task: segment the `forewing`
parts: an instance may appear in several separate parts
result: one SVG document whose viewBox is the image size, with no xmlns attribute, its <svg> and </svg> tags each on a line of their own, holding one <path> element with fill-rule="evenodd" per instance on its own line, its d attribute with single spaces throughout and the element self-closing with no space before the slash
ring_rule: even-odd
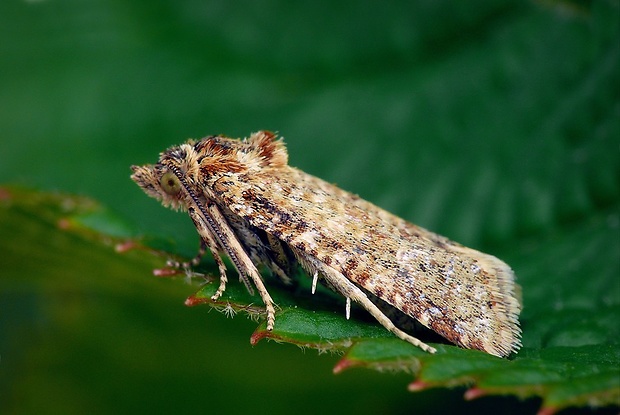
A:
<svg viewBox="0 0 620 415">
<path fill-rule="evenodd" d="M 467 248 L 401 219 L 359 197 L 297 169 L 286 166 L 275 169 L 267 169 L 252 175 L 229 174 L 212 184 L 213 191 L 228 209 L 290 245 L 339 271 L 353 282 L 455 343 L 468 348 L 483 350 L 496 355 L 505 356 L 518 349 L 520 332 L 518 325 L 519 304 L 514 295 L 514 275 L 507 265 L 495 257 Z"/>
</svg>

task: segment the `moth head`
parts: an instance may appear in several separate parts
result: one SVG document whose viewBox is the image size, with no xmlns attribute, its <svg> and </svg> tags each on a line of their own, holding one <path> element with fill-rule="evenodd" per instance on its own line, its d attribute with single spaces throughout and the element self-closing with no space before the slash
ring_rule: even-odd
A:
<svg viewBox="0 0 620 415">
<path fill-rule="evenodd" d="M 172 147 L 160 154 L 159 163 L 152 165 L 132 166 L 133 173 L 130 178 L 139 185 L 147 195 L 158 200 L 165 206 L 178 210 L 185 210 L 189 203 L 190 193 L 195 194 L 200 193 L 195 189 L 189 189 L 195 186 L 195 176 L 199 173 L 198 168 L 197 154 L 194 148 L 194 144 L 192 140 L 179 146 Z"/>
<path fill-rule="evenodd" d="M 160 164 L 155 165 L 133 166 L 131 168 L 133 172 L 131 179 L 142 188 L 145 193 L 161 202 L 165 206 L 175 209 L 182 209 L 185 205 L 181 182 L 175 173 L 170 169 Z"/>
<path fill-rule="evenodd" d="M 253 134 L 247 139 L 241 140 L 218 136 L 209 136 L 197 141 L 191 140 L 178 146 L 172 147 L 160 154 L 159 163 L 152 165 L 132 166 L 133 173 L 131 177 L 148 195 L 160 201 L 164 206 L 184 210 L 195 201 L 196 196 L 202 197 L 203 186 L 209 186 L 223 176 L 231 174 L 243 175 L 257 173 L 270 168 L 278 168 L 286 165 L 288 156 L 283 141 L 278 139 L 275 134 L 265 131 L 260 131 Z"/>
</svg>

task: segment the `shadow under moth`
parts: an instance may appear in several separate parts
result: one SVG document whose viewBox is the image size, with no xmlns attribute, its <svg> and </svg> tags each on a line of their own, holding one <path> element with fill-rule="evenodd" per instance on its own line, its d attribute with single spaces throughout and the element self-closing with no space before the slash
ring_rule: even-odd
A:
<svg viewBox="0 0 620 415">
<path fill-rule="evenodd" d="M 415 320 L 461 347 L 480 350 L 502 358 L 519 350 L 521 332 L 518 319 L 521 306 L 515 295 L 514 273 L 507 264 L 493 256 L 468 248 L 406 221 L 336 186 L 288 165 L 288 155 L 284 143 L 271 132 L 260 131 L 243 140 L 212 136 L 173 147 L 160 154 L 158 164 L 132 167 L 132 179 L 149 195 L 167 207 L 188 212 L 201 238 L 201 250 L 195 264 L 208 247 L 219 267 L 220 281 L 213 299 L 219 298 L 226 288 L 227 274 L 221 254 L 227 255 L 250 292 L 256 288 L 265 306 L 267 330 L 272 330 L 276 323 L 274 303 L 257 268 L 262 263 L 284 282 L 290 282 L 291 271 L 299 264 L 311 276 L 313 293 L 318 280 L 346 298 L 346 314 L 349 318 L 351 301 L 357 302 L 388 330 L 401 339 L 432 353 L 436 350 L 403 330 L 402 319 Z"/>
</svg>

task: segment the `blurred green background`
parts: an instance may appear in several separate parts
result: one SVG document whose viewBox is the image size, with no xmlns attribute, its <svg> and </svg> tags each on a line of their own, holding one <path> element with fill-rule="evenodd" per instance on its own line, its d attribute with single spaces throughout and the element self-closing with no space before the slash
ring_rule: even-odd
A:
<svg viewBox="0 0 620 415">
<path fill-rule="evenodd" d="M 469 245 L 510 260 L 511 240 L 547 233 L 617 205 L 619 161 L 618 2 L 426 1 L 364 2 L 213 1 L 7 0 L 0 2 L 0 182 L 85 195 L 100 201 L 126 222 L 133 233 L 173 241 L 175 251 L 191 257 L 198 244 L 189 218 L 167 210 L 148 198 L 129 179 L 129 165 L 155 162 L 159 152 L 188 138 L 220 133 L 239 138 L 262 128 L 281 132 L 288 145 L 291 164 L 350 190 L 407 219 Z M 129 255 L 112 272 L 104 267 L 115 255 L 92 258 L 87 244 L 71 255 L 70 240 L 38 240 L 37 227 L 22 230 L 1 237 L 44 248 L 47 253 L 31 263 L 15 264 L 5 251 L 0 256 L 0 413 L 270 412 L 441 413 L 451 410 L 533 412 L 539 402 L 493 397 L 464 404 L 461 389 L 408 393 L 405 386 L 412 377 L 354 370 L 333 377 L 330 370 L 339 358 L 266 342 L 252 348 L 248 340 L 255 324 L 241 316 L 231 320 L 206 308 L 185 308 L 182 301 L 196 289 L 177 280 L 157 280 L 150 275 L 151 264 L 134 263 Z"/>
</svg>

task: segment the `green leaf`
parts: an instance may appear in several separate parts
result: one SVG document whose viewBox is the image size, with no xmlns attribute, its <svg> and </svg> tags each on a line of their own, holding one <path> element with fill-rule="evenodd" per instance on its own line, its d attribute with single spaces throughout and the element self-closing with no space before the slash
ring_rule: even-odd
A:
<svg viewBox="0 0 620 415">
<path fill-rule="evenodd" d="M 269 289 L 279 306 L 276 328 L 271 333 L 265 330 L 265 322 L 261 323 L 252 337 L 253 344 L 265 337 L 323 351 L 347 350 L 346 356 L 335 366 L 336 373 L 353 366 L 413 373 L 417 379 L 408 387 L 411 391 L 440 386 L 471 385 L 465 396 L 474 397 L 492 394 L 513 394 L 521 397 L 542 396 L 545 407 L 557 409 L 575 405 L 604 406 L 618 401 L 620 388 L 617 375 L 620 368 L 620 352 L 618 348 L 618 305 L 591 312 L 585 303 L 589 300 L 594 308 L 598 298 L 583 299 L 577 311 L 566 305 L 560 313 L 534 302 L 542 311 L 533 318 L 538 324 L 529 325 L 529 320 L 523 319 L 526 347 L 512 361 L 493 357 L 481 352 L 461 349 L 447 345 L 438 345 L 438 354 L 431 355 L 395 338 L 377 324 L 344 318 L 343 313 L 335 310 L 340 304 L 328 293 L 321 290 L 315 295 L 309 294 L 309 286 L 301 284 L 296 290 L 275 284 Z M 46 232 L 34 232 L 44 236 L 56 227 L 91 241 L 96 245 L 74 244 L 75 237 L 69 237 L 66 247 L 74 255 L 89 259 L 89 267 L 98 262 L 109 272 L 114 272 L 113 263 L 126 264 L 127 252 L 120 256 L 110 253 L 104 259 L 94 260 L 93 253 L 102 250 L 95 245 L 109 246 L 111 242 L 119 244 L 124 240 L 98 229 L 108 229 L 111 233 L 118 229 L 118 220 L 89 200 L 62 195 L 48 195 L 28 192 L 4 187 L 1 224 L 8 235 L 14 225 L 32 222 L 30 227 L 45 226 Z M 250 295 L 240 282 L 231 282 L 223 296 L 215 302 L 210 299 L 218 285 L 209 281 L 185 303 L 191 305 L 205 303 L 231 316 L 242 310 L 257 320 L 264 312 L 258 297 Z M 33 254 L 30 246 L 17 240 L 1 248 L 13 258 L 25 258 Z M 548 253 L 543 249 L 538 257 L 527 254 L 528 261 L 545 262 Z M 591 235 L 607 230 L 594 220 L 590 230 Z M 583 230 L 579 229 L 560 239 L 566 241 L 576 235 L 582 236 Z M 45 254 L 52 248 L 43 244 L 34 253 Z M 564 297 L 579 296 L 574 288 L 568 290 Z M 28 240 L 28 233 L 22 225 L 20 238 Z M 138 243 L 125 243 L 120 246 L 137 248 Z M 565 273 L 563 278 L 570 283 L 571 274 Z M 616 249 L 611 235 L 607 243 Z M 59 237 L 45 237 L 47 241 L 53 242 Z M 577 268 L 574 273 L 577 281 L 580 274 Z M 63 249 L 56 241 L 54 249 Z M 7 270 L 16 267 L 9 262 Z M 528 241 L 527 250 L 532 248 Z"/>
<path fill-rule="evenodd" d="M 100 405 L 103 412 L 181 411 L 209 405 L 209 410 L 317 413 L 327 400 L 334 411 L 401 413 L 412 408 L 421 413 L 477 412 L 545 413 L 588 406 L 617 412 L 619 398 L 620 216 L 620 38 L 619 4 L 616 0 L 535 2 L 508 1 L 351 3 L 270 1 L 239 5 L 221 1 L 157 1 L 138 5 L 101 0 L 93 2 L 0 2 L 0 132 L 0 181 L 44 190 L 32 193 L 5 186 L 0 194 L 0 413 L 39 413 L 42 406 L 58 413 L 85 413 Z M 299 275 L 299 286 L 284 287 L 268 281 L 280 307 L 275 332 L 265 333 L 260 322 L 252 341 L 269 336 L 277 341 L 345 353 L 338 360 L 259 343 L 251 349 L 246 340 L 256 323 L 203 313 L 210 307 L 179 309 L 180 299 L 199 289 L 190 301 L 206 301 L 215 284 L 191 288 L 174 279 L 153 279 L 151 269 L 162 267 L 166 257 L 190 258 L 198 247 L 190 219 L 149 201 L 128 178 L 130 165 L 156 161 L 157 153 L 188 138 L 220 133 L 241 137 L 259 129 L 279 130 L 288 144 L 291 164 L 341 186 L 415 223 L 503 259 L 513 267 L 523 290 L 523 349 L 508 361 L 442 344 L 433 357 L 394 339 L 359 310 L 347 322 L 342 300 L 324 291 L 311 296 L 307 277 Z M 234 280 L 215 309 L 261 316 L 261 303 Z M 489 398 L 462 403 L 462 388 L 451 392 L 438 387 L 464 385 L 467 398 L 496 394 L 532 398 L 525 401 Z M 408 372 L 391 377 L 349 367 Z M 207 260 L 197 272 L 217 274 Z M 115 254 L 113 247 L 148 246 Z M 334 364 L 339 377 L 324 376 Z"/>
<path fill-rule="evenodd" d="M 620 350 L 618 346 L 620 335 L 618 293 L 614 291 L 617 278 L 619 243 L 616 223 L 609 223 L 610 218 L 617 219 L 615 209 L 589 219 L 585 224 L 546 238 L 524 238 L 514 256 L 513 264 L 531 263 L 532 273 L 525 271 L 520 274 L 526 310 L 523 314 L 524 348 L 512 361 L 494 358 L 481 352 L 459 349 L 453 346 L 441 346 L 437 355 L 427 355 L 414 347 L 392 339 L 374 339 L 386 336 L 383 332 L 362 332 L 356 323 L 347 322 L 343 317 L 307 311 L 313 307 L 304 297 L 296 303 L 284 299 L 282 291 L 276 291 L 276 298 L 282 309 L 277 315 L 277 324 L 273 332 L 267 332 L 263 322 L 253 336 L 254 340 L 266 337 L 320 350 L 351 347 L 334 369 L 338 372 L 353 366 L 410 371 L 416 374 L 416 381 L 410 385 L 411 391 L 440 386 L 474 385 L 465 396 L 475 397 L 492 394 L 512 394 L 522 397 L 541 396 L 544 407 L 558 409 L 570 406 L 603 406 L 618 403 L 620 398 Z M 209 298 L 215 291 L 214 284 L 205 286 L 194 298 L 215 306 L 225 303 L 237 310 L 247 311 L 254 298 L 233 293 L 214 303 Z M 575 246 L 590 245 L 584 249 L 600 260 L 596 272 L 585 269 L 591 266 L 592 258 L 574 259 Z M 587 289 L 580 283 L 586 275 L 588 279 Z M 555 287 L 554 298 L 548 293 L 551 287 Z M 546 277 L 542 284 L 539 279 L 542 274 Z M 304 309 L 299 310 L 297 304 L 304 304 Z"/>
</svg>

